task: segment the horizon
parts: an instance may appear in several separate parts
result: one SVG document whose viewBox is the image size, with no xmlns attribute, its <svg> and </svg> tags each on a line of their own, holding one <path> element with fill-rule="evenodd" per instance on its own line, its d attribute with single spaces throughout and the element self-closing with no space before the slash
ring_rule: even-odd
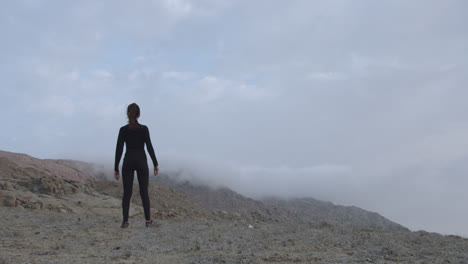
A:
<svg viewBox="0 0 468 264">
<path fill-rule="evenodd" d="M 167 0 L 132 3 L 117 1 L 46 2 L 25 0 L 5 3 L 0 13 L 0 31 L 4 37 L 0 49 L 4 63 L 0 66 L 1 92 L 0 103 L 1 115 L 0 149 L 43 158 L 63 158 L 100 163 L 112 169 L 118 131 L 126 122 L 126 107 L 135 101 L 141 108 L 140 122 L 148 126 L 161 170 L 185 169 L 187 178 L 196 177 L 205 182 L 224 184 L 243 195 L 250 196 L 278 193 L 283 196 L 300 195 L 374 211 L 410 229 L 468 236 L 466 203 L 468 199 L 468 132 L 467 79 L 468 19 L 463 11 L 468 9 L 467 1 L 333 1 L 256 1 L 252 2 Z"/>
</svg>

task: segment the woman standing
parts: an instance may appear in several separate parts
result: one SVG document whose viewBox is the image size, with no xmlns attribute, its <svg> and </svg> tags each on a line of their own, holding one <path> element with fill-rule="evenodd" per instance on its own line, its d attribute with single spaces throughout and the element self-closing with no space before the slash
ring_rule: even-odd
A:
<svg viewBox="0 0 468 264">
<path fill-rule="evenodd" d="M 129 226 L 128 217 L 129 219 L 129 210 L 134 178 L 134 173 L 136 170 L 139 186 L 140 196 L 141 196 L 146 222 L 146 228 L 155 225 L 150 216 L 150 203 L 148 191 L 149 177 L 149 171 L 144 146 L 145 144 L 154 165 L 154 173 L 155 177 L 159 173 L 158 164 L 150 138 L 149 130 L 146 126 L 138 123 L 138 119 L 140 116 L 140 108 L 136 103 L 132 103 L 127 107 L 128 124 L 120 128 L 116 148 L 114 172 L 115 178 L 119 181 L 119 165 L 123 150 L 124 142 L 126 143 L 126 151 L 122 167 L 123 195 L 122 201 L 123 219 L 121 228 L 125 228 Z"/>
</svg>

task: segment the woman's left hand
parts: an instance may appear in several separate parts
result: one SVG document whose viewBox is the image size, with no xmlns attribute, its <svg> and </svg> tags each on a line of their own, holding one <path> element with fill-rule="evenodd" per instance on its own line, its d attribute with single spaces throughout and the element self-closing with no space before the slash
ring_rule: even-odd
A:
<svg viewBox="0 0 468 264">
<path fill-rule="evenodd" d="M 155 166 L 154 169 L 154 176 L 157 176 L 159 172 L 159 170 L 158 166 Z"/>
</svg>

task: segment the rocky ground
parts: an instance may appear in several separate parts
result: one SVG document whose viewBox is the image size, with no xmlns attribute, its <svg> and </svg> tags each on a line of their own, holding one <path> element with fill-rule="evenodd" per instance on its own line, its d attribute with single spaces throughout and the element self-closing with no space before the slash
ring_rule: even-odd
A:
<svg viewBox="0 0 468 264">
<path fill-rule="evenodd" d="M 253 223 L 241 220 L 213 219 L 173 219 L 157 220 L 162 226 L 154 228 L 145 228 L 143 219 L 139 216 L 131 217 L 130 227 L 126 229 L 119 228 L 121 219 L 116 216 L 82 215 L 74 213 L 57 212 L 46 210 L 25 209 L 16 207 L 0 207 L 0 217 L 2 224 L 0 231 L 0 263 L 468 263 L 468 240 L 460 237 L 452 236 L 444 236 L 435 233 L 358 230 L 352 230 L 331 226 L 315 226 L 273 222 L 263 222 Z"/>
</svg>

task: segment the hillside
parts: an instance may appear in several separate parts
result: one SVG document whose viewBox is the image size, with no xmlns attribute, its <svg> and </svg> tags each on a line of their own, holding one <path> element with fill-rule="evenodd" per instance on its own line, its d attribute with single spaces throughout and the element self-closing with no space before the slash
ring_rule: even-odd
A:
<svg viewBox="0 0 468 264">
<path fill-rule="evenodd" d="M 401 227 L 390 228 L 388 222 L 376 213 L 371 213 L 358 208 L 337 206 L 308 198 L 288 201 L 271 199 L 256 201 L 242 196 L 228 189 L 213 190 L 203 186 L 193 186 L 189 183 L 172 183 L 172 188 L 153 182 L 149 183 L 152 217 L 161 224 L 155 228 L 145 228 L 138 187 L 135 183 L 130 214 L 130 227 L 126 229 L 119 228 L 121 220 L 121 197 L 122 185 L 115 181 L 89 181 L 85 179 L 73 180 L 47 171 L 49 164 L 28 156 L 13 156 L 28 159 L 35 167 L 20 166 L 10 158 L 0 157 L 0 237 L 0 263 L 260 263 L 468 263 L 468 239 L 456 236 L 447 236 L 423 231 L 411 232 Z M 82 169 L 89 166 L 75 167 L 71 166 L 79 176 L 92 173 Z M 356 221 L 362 221 L 367 228 L 355 228 Z M 179 185 L 193 193 L 177 191 Z M 164 180 L 168 184 L 171 180 L 163 176 L 158 180 Z M 276 214 L 267 213 L 273 208 L 277 208 Z M 202 204 L 203 199 L 210 202 Z"/>
<path fill-rule="evenodd" d="M 54 176 L 54 175 L 67 180 L 71 180 L 83 183 L 106 179 L 102 166 L 99 166 L 84 162 L 71 160 L 67 160 L 41 159 L 35 158 L 25 154 L 9 152 L 0 150 L 0 157 L 6 158 L 22 168 L 30 168 L 35 169 L 47 175 Z"/>
<path fill-rule="evenodd" d="M 121 215 L 121 205 L 122 183 L 106 181 L 97 181 L 85 183 L 62 178 L 56 175 L 51 175 L 37 166 L 33 168 L 23 168 L 6 158 L 0 158 L 0 205 L 43 210 L 51 210 L 61 212 L 69 212 L 83 214 L 117 216 Z M 150 183 L 149 190 L 153 218 L 183 218 L 187 217 L 192 218 L 202 217 L 207 218 L 214 217 L 213 214 L 199 207 L 184 195 L 154 183 Z M 131 215 L 142 217 L 141 201 L 138 192 L 138 185 L 135 184 L 132 198 Z M 85 172 L 79 171 L 78 175 L 85 175 Z"/>
<path fill-rule="evenodd" d="M 399 231 L 410 231 L 405 227 L 389 220 L 377 213 L 364 210 L 354 206 L 348 206 L 336 205 L 332 203 L 309 198 L 280 199 L 273 197 L 265 197 L 260 200 L 267 205 L 279 208 L 287 208 L 296 219 L 303 221 L 308 221 L 318 223 L 325 221 L 330 224 L 335 225 L 342 225 L 348 227 L 377 229 Z"/>
<path fill-rule="evenodd" d="M 255 214 L 262 219 L 269 219 L 283 221 L 291 221 L 310 222 L 318 224 L 325 223 L 336 225 L 342 225 L 355 228 L 366 228 L 387 230 L 408 231 L 408 229 L 400 225 L 389 220 L 375 212 L 370 212 L 354 206 L 346 206 L 334 205 L 333 203 L 321 201 L 312 198 L 284 199 L 276 197 L 270 197 L 259 200 L 248 198 L 227 188 L 213 188 L 206 186 L 193 184 L 187 181 L 181 181 L 175 180 L 165 173 L 155 178 L 156 182 L 162 185 L 176 190 L 185 194 L 200 206 L 206 209 L 213 210 L 213 209 L 239 212 L 245 214 Z"/>
<path fill-rule="evenodd" d="M 179 192 L 183 193 L 200 206 L 208 210 L 219 210 L 222 212 L 234 212 L 245 217 L 255 219 L 260 219 L 264 221 L 269 220 L 278 220 L 283 221 L 292 220 L 291 216 L 289 211 L 281 208 L 275 208 L 272 206 L 268 206 L 261 202 L 243 196 L 225 187 L 221 188 L 214 188 L 204 185 L 196 185 L 186 181 L 179 181 L 172 178 L 167 174 L 163 174 L 151 179 L 161 185 L 175 190 Z"/>
</svg>

